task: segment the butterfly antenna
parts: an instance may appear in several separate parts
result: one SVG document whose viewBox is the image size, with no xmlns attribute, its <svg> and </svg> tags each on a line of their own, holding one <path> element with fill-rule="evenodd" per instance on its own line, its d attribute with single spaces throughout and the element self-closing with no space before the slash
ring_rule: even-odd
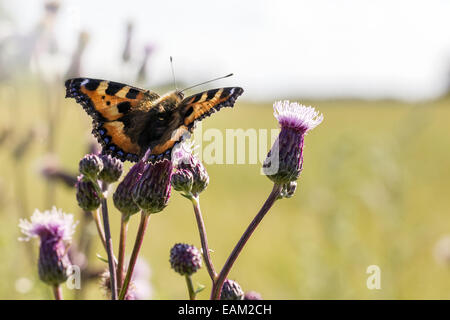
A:
<svg viewBox="0 0 450 320">
<path fill-rule="evenodd" d="M 171 55 L 170 57 L 170 61 L 172 74 L 174 85 L 176 90 L 178 90 L 177 87 L 176 79 L 175 76 L 173 64 L 173 59 Z"/>
<path fill-rule="evenodd" d="M 181 92 L 185 91 L 186 90 L 191 89 L 198 86 L 212 82 L 218 80 L 223 79 L 228 77 L 233 76 L 233 73 L 230 73 L 230 74 L 220 77 L 210 80 L 194 85 L 186 88 L 180 91 Z"/>
</svg>

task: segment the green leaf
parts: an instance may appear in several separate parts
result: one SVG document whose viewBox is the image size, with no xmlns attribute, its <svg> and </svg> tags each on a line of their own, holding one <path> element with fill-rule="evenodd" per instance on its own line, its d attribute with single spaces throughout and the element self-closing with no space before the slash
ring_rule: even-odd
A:
<svg viewBox="0 0 450 320">
<path fill-rule="evenodd" d="M 195 294 L 197 294 L 204 290 L 206 287 L 205 285 L 199 284 L 198 285 L 198 286 L 196 290 L 195 289 Z"/>
<path fill-rule="evenodd" d="M 96 255 L 99 260 L 103 262 L 108 263 L 108 260 L 104 258 L 99 254 L 97 253 Z"/>
</svg>

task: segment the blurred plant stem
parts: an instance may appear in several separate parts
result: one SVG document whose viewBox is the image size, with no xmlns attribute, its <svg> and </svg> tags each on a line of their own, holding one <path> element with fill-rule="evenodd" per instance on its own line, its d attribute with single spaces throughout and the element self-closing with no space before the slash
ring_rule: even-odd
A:
<svg viewBox="0 0 450 320">
<path fill-rule="evenodd" d="M 214 282 L 217 276 L 213 264 L 211 260 L 210 253 L 208 245 L 206 230 L 200 208 L 199 196 L 192 196 L 188 198 L 192 201 L 195 214 L 201 242 L 202 248 L 202 252 L 205 263 L 206 266 L 211 279 Z"/>
<path fill-rule="evenodd" d="M 247 242 L 264 217 L 273 205 L 280 195 L 282 189 L 282 185 L 274 184 L 273 188 L 267 199 L 262 207 L 245 231 L 231 253 L 213 285 L 211 293 L 211 300 L 219 300 L 223 284 L 227 277 L 234 263 L 238 257 Z"/>
<path fill-rule="evenodd" d="M 109 221 L 107 203 L 107 199 L 105 195 L 108 187 L 106 183 L 102 183 L 102 190 L 103 192 L 101 202 L 102 213 L 103 223 L 105 238 L 106 248 L 108 259 L 108 263 L 110 275 L 110 279 L 111 297 L 112 300 L 117 300 L 117 282 L 115 261 L 113 252 L 113 248 L 111 235 Z"/>
<path fill-rule="evenodd" d="M 185 275 L 186 282 L 189 294 L 190 301 L 191 300 L 195 300 L 196 298 L 196 294 L 192 283 L 192 279 L 190 275 Z"/>
<path fill-rule="evenodd" d="M 105 234 L 103 230 L 103 228 L 100 216 L 100 209 L 98 209 L 94 211 L 96 212 L 92 212 L 92 216 L 96 225 L 97 231 L 103 245 L 105 249 L 105 251 L 107 251 L 107 247 L 106 243 Z"/>
<path fill-rule="evenodd" d="M 128 290 L 134 269 L 138 256 L 141 247 L 143 242 L 145 233 L 147 228 L 150 215 L 142 210 L 141 214 L 141 218 L 134 245 L 127 272 L 122 286 L 119 295 L 119 300 L 124 300 L 128 291 Z"/>
<path fill-rule="evenodd" d="M 117 274 L 117 280 L 118 288 L 121 288 L 123 283 L 123 275 L 124 267 L 125 255 L 126 241 L 129 222 L 129 216 L 125 215 L 122 215 L 121 222 L 120 234 L 119 247 L 118 259 Z"/>
<path fill-rule="evenodd" d="M 63 298 L 62 289 L 60 285 L 54 285 L 53 287 L 53 291 L 55 299 L 56 300 L 63 300 Z"/>
</svg>

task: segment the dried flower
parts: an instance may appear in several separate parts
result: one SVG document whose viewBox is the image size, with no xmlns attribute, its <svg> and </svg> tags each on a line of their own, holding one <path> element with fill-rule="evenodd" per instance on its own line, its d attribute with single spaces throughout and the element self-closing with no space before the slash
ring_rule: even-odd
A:
<svg viewBox="0 0 450 320">
<path fill-rule="evenodd" d="M 119 184 L 116 189 L 113 195 L 113 199 L 115 207 L 124 215 L 128 216 L 128 217 L 136 213 L 140 210 L 136 203 L 134 201 L 132 195 L 132 191 L 134 186 L 140 179 L 145 168 L 145 162 L 142 160 L 132 166 L 127 174 Z"/>
<path fill-rule="evenodd" d="M 185 141 L 180 143 L 173 149 L 172 156 L 172 160 L 177 168 L 175 175 L 177 175 L 179 171 L 187 171 L 191 173 L 193 178 L 192 185 L 189 192 L 190 179 L 185 172 L 181 172 L 174 182 L 174 186 L 175 190 L 180 191 L 186 194 L 190 194 L 196 196 L 206 189 L 209 183 L 209 177 L 205 168 L 198 158 L 193 153 L 194 148 L 192 142 Z M 184 185 L 179 183 L 184 182 Z"/>
<path fill-rule="evenodd" d="M 162 211 L 167 206 L 171 193 L 171 185 L 170 183 L 173 169 L 172 162 L 166 159 L 153 163 L 148 163 L 145 167 L 141 179 L 134 185 L 132 192 L 132 196 L 135 203 L 144 211 L 149 214 L 152 213 L 156 213 Z"/>
<path fill-rule="evenodd" d="M 96 180 L 98 175 L 103 169 L 103 163 L 99 156 L 98 156 L 94 154 L 87 154 L 80 160 L 79 165 L 79 169 L 80 173 L 84 175 L 87 178 L 92 180 Z"/>
<path fill-rule="evenodd" d="M 103 168 L 100 172 L 98 176 L 99 180 L 101 180 L 106 183 L 111 183 L 115 182 L 119 179 L 122 174 L 123 170 L 123 162 L 118 159 L 109 155 L 101 155 L 100 158 L 103 164 Z"/>
<path fill-rule="evenodd" d="M 83 175 L 80 175 L 76 184 L 76 196 L 78 203 L 79 207 L 86 211 L 91 211 L 95 210 L 100 207 L 101 200 L 98 194 L 93 182 L 84 178 Z"/>
<path fill-rule="evenodd" d="M 244 300 L 262 300 L 261 294 L 257 292 L 253 291 L 249 291 L 245 293 L 243 301 Z"/>
<path fill-rule="evenodd" d="M 263 172 L 274 182 L 278 184 L 283 184 L 297 180 L 302 169 L 303 163 L 303 155 L 304 135 L 322 122 L 323 116 L 313 108 L 304 106 L 295 102 L 291 103 L 288 101 L 279 101 L 274 103 L 274 115 L 281 127 L 280 133 L 276 141 L 272 147 L 263 165 Z"/>
<path fill-rule="evenodd" d="M 244 296 L 244 293 L 242 289 L 239 284 L 235 281 L 227 279 L 223 284 L 221 293 L 220 300 L 243 300 Z"/>
<path fill-rule="evenodd" d="M 202 257 L 200 252 L 195 246 L 186 244 L 178 243 L 173 246 L 170 252 L 170 262 L 171 266 L 175 271 L 181 275 L 191 275 L 197 271 L 202 265 Z"/>
<path fill-rule="evenodd" d="M 100 286 L 103 290 L 106 297 L 111 297 L 111 284 L 110 273 L 108 269 L 106 269 L 100 276 Z M 127 293 L 124 299 L 125 300 L 137 300 L 135 296 L 134 288 L 134 284 L 135 283 L 131 282 L 128 289 Z"/>
<path fill-rule="evenodd" d="M 40 251 L 38 263 L 39 276 L 42 281 L 50 285 L 57 285 L 67 280 L 69 268 L 71 264 L 68 254 L 68 244 L 72 241 L 72 236 L 75 230 L 76 224 L 73 219 L 73 215 L 64 213 L 53 206 L 52 210 L 41 212 L 36 209 L 31 217 L 30 221 L 23 219 L 20 220 L 19 227 L 25 237 L 18 240 L 28 241 L 32 238 L 40 237 Z"/>
</svg>

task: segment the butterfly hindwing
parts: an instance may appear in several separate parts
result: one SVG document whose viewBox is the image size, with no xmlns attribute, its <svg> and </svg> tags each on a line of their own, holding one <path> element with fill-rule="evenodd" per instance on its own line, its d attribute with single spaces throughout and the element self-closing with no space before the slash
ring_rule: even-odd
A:
<svg viewBox="0 0 450 320">
<path fill-rule="evenodd" d="M 208 116 L 224 107 L 233 107 L 236 99 L 243 93 L 243 89 L 239 87 L 227 87 L 225 88 L 213 89 L 193 95 L 184 99 L 180 105 L 180 111 L 183 116 L 183 124 L 191 128 L 194 122 L 202 119 Z"/>
<path fill-rule="evenodd" d="M 94 128 L 93 133 L 101 144 L 105 153 L 109 153 L 123 160 L 136 160 L 141 150 L 136 141 L 132 141 L 126 134 L 128 120 L 137 114 L 142 114 L 147 105 L 160 97 L 157 94 L 152 92 L 143 90 L 123 84 L 115 82 L 103 80 L 84 78 L 75 78 L 66 81 L 66 97 L 70 97 L 75 98 L 77 102 L 81 104 L 85 110 L 93 119 Z"/>
</svg>

